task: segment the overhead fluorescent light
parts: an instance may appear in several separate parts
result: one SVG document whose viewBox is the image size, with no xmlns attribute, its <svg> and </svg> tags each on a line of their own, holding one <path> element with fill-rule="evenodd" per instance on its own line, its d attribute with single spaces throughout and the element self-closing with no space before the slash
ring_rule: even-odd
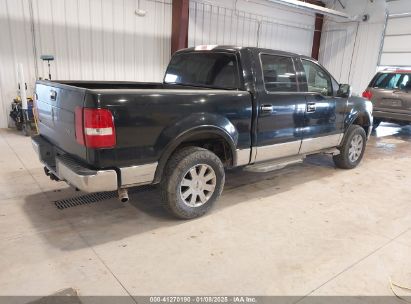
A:
<svg viewBox="0 0 411 304">
<path fill-rule="evenodd" d="M 311 11 L 311 12 L 326 15 L 332 17 L 336 17 L 346 19 L 350 19 L 349 15 L 339 11 L 322 7 L 317 5 L 312 4 L 296 0 L 268 0 L 268 1 L 279 4 L 284 5 L 295 8 L 300 9 Z"/>
</svg>

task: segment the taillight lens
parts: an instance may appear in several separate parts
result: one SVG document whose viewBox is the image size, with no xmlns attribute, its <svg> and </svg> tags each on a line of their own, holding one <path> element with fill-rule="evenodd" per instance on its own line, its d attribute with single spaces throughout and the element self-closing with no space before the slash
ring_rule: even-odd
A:
<svg viewBox="0 0 411 304">
<path fill-rule="evenodd" d="M 367 98 L 365 99 L 371 100 L 372 96 L 372 92 L 369 90 L 367 90 L 362 93 L 362 97 Z"/>
<path fill-rule="evenodd" d="M 115 130 L 112 113 L 106 109 L 98 109 L 82 108 L 78 107 L 75 111 L 76 125 L 76 139 L 78 143 L 84 145 L 89 148 L 105 148 L 114 147 L 116 144 Z"/>
<path fill-rule="evenodd" d="M 83 108 L 81 107 L 76 107 L 75 110 L 75 134 L 76 140 L 79 144 L 84 145 L 85 145 L 84 135 L 83 118 Z"/>
</svg>

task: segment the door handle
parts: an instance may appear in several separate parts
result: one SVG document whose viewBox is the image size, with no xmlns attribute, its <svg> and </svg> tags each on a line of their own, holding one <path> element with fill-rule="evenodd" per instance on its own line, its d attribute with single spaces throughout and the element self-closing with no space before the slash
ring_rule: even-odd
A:
<svg viewBox="0 0 411 304">
<path fill-rule="evenodd" d="M 260 112 L 267 113 L 272 113 L 273 111 L 273 106 L 271 105 L 262 105 L 260 109 L 262 111 Z"/>
<path fill-rule="evenodd" d="M 56 100 L 57 94 L 58 93 L 54 90 L 50 90 L 50 99 L 52 100 Z"/>
<path fill-rule="evenodd" d="M 316 110 L 316 104 L 314 102 L 310 102 L 308 103 L 307 104 L 307 112 L 315 112 Z"/>
</svg>

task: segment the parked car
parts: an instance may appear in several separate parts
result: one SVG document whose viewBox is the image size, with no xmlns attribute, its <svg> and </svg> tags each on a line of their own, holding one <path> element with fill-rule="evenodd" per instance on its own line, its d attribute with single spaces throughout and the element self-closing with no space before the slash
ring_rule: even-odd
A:
<svg viewBox="0 0 411 304">
<path fill-rule="evenodd" d="M 351 169 L 360 164 L 372 126 L 372 104 L 362 97 L 350 97 L 350 86 L 338 83 L 320 64 L 311 58 L 286 52 L 251 47 L 201 46 L 178 51 L 174 54 L 166 71 L 163 83 L 76 81 L 36 81 L 36 92 L 40 135 L 33 138 L 33 145 L 45 167 L 45 173 L 55 180 L 61 180 L 83 191 L 93 192 L 118 190 L 121 200 L 128 201 L 127 188 L 138 185 L 159 183 L 164 206 L 177 217 L 187 219 L 203 215 L 221 195 L 225 180 L 225 169 L 239 167 L 256 172 L 264 172 L 302 161 L 307 154 L 330 153 L 337 167 Z"/>
<path fill-rule="evenodd" d="M 380 71 L 374 76 L 366 90 L 362 93 L 364 97 L 372 101 L 374 108 L 373 117 L 374 115 L 374 128 L 377 128 L 381 122 L 391 122 L 403 125 L 411 124 L 411 70 Z"/>
</svg>

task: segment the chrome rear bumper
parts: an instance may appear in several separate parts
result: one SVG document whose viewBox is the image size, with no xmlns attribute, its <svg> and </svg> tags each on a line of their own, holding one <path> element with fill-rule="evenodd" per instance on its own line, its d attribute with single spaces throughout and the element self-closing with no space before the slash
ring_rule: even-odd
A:
<svg viewBox="0 0 411 304">
<path fill-rule="evenodd" d="M 36 136 L 32 138 L 32 144 L 34 149 L 38 155 L 40 160 L 50 172 L 63 181 L 85 192 L 96 192 L 113 191 L 118 189 L 152 183 L 158 162 L 154 163 L 128 167 L 121 167 L 116 170 L 112 169 L 100 170 L 95 170 L 88 168 L 68 155 L 55 155 L 53 147 L 50 143 L 40 136 Z M 118 175 L 117 171 L 121 172 Z"/>
<path fill-rule="evenodd" d="M 60 156 L 55 156 L 47 142 L 39 136 L 37 136 L 32 138 L 32 144 L 35 151 L 38 155 L 40 160 L 47 168 L 47 169 L 61 180 L 65 181 L 74 187 L 86 192 L 92 192 L 113 191 L 118 189 L 117 172 L 114 170 L 94 170 L 87 168 L 72 158 L 64 155 Z"/>
<path fill-rule="evenodd" d="M 71 159 L 66 157 L 56 156 L 56 174 L 60 179 L 65 181 L 71 185 L 83 191 L 88 192 L 92 192 L 113 191 L 118 189 L 117 174 L 115 170 L 91 170 L 80 165 Z"/>
</svg>

